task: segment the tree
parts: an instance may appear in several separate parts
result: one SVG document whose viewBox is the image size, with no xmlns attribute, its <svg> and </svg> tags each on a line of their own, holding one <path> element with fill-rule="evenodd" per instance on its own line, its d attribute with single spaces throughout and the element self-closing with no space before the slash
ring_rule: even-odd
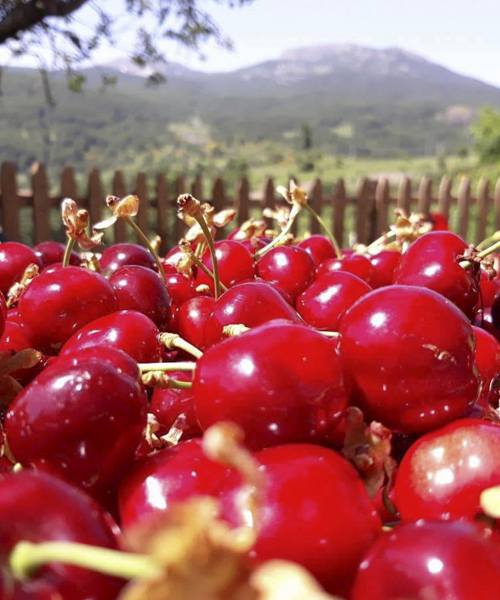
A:
<svg viewBox="0 0 500 600">
<path fill-rule="evenodd" d="M 500 111 L 491 107 L 483 107 L 480 111 L 478 117 L 473 125 L 472 129 L 475 139 L 475 146 L 480 158 L 481 162 L 489 163 L 500 160 Z"/>
<path fill-rule="evenodd" d="M 112 44 L 120 34 L 130 36 L 131 58 L 139 66 L 152 65 L 156 67 L 167 59 L 161 45 L 162 40 L 171 40 L 199 52 L 201 44 L 209 40 L 214 40 L 221 45 L 231 47 L 231 42 L 223 34 L 206 9 L 207 0 L 120 0 L 123 8 L 120 19 L 110 13 L 108 1 L 86 0 L 0 0 L 0 45 L 6 46 L 14 57 L 30 55 L 39 57 L 42 76 L 49 68 L 65 68 L 70 88 L 79 92 L 86 78 L 74 69 L 81 62 L 88 61 L 105 41 Z M 84 23 L 89 33 L 81 33 L 86 30 L 75 19 L 76 12 L 85 6 L 93 15 L 92 23 Z M 248 4 L 254 0 L 211 0 L 233 7 Z M 150 83 L 159 83 L 164 79 L 158 70 L 153 69 L 149 77 Z M 103 75 L 103 85 L 114 84 L 113 79 Z M 50 65 L 46 60 L 47 49 L 51 50 Z"/>
</svg>

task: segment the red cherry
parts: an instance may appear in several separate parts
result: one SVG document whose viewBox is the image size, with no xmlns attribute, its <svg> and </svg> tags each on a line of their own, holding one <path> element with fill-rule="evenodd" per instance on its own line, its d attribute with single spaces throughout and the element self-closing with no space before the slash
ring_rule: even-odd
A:
<svg viewBox="0 0 500 600">
<path fill-rule="evenodd" d="M 497 449 L 500 443 L 500 425 L 488 421 L 476 419 L 461 419 L 422 437 L 413 444 L 403 458 L 398 471 L 395 487 L 396 503 L 402 519 L 406 521 L 414 521 L 422 518 L 429 519 L 473 519 L 482 512 L 479 501 L 481 492 L 487 488 L 500 484 L 500 459 Z"/>
<path fill-rule="evenodd" d="M 140 312 L 126 310 L 113 313 L 89 323 L 68 340 L 61 351 L 61 355 L 76 352 L 86 348 L 108 346 L 122 350 L 139 363 L 160 362 L 162 354 L 162 349 L 159 339 L 159 330 L 151 320 Z"/>
<path fill-rule="evenodd" d="M 449 231 L 449 225 L 448 220 L 442 213 L 438 212 L 434 212 L 430 214 L 432 225 L 433 231 Z"/>
<path fill-rule="evenodd" d="M 327 443 L 337 424 L 346 405 L 347 396 L 339 358 L 333 345 L 322 335 L 307 327 L 291 323 L 280 319 L 264 324 L 236 337 L 231 338 L 209 348 L 198 362 L 195 374 L 193 389 L 197 414 L 203 430 L 220 420 L 234 421 L 244 429 L 249 447 L 256 448 L 291 442 L 304 442 Z"/>
<path fill-rule="evenodd" d="M 17 460 L 24 466 L 35 465 L 40 469 L 59 474 L 100 499 L 115 485 L 132 458 L 139 443 L 146 419 L 146 400 L 136 380 L 118 371 L 108 361 L 80 360 L 77 366 L 56 363 L 41 374 L 17 396 L 9 408 L 5 424 L 5 431 L 10 449 Z"/>
<path fill-rule="evenodd" d="M 312 235 L 305 239 L 298 244 L 298 246 L 306 251 L 313 259 L 316 266 L 320 265 L 325 260 L 333 258 L 338 258 L 334 247 L 331 241 L 323 235 Z"/>
<path fill-rule="evenodd" d="M 99 261 L 102 269 L 109 276 L 121 267 L 134 265 L 146 267 L 155 270 L 156 266 L 155 260 L 149 251 L 145 248 L 136 244 L 126 243 L 119 243 L 107 248 L 103 253 Z"/>
<path fill-rule="evenodd" d="M 128 266 L 117 269 L 109 279 L 110 283 L 115 291 L 118 301 L 118 310 L 133 310 L 143 313 L 153 321 L 158 328 L 164 330 L 168 323 L 169 318 L 170 298 L 165 285 L 157 273 L 148 268 L 140 266 Z"/>
<path fill-rule="evenodd" d="M 500 548 L 497 542 L 489 541 L 477 528 L 465 523 L 436 523 L 421 521 L 414 524 L 406 524 L 398 526 L 388 533 L 380 537 L 370 550 L 360 566 L 356 579 L 351 600 L 401 600 L 405 599 L 420 600 L 472 600 L 500 597 Z"/>
<path fill-rule="evenodd" d="M 45 241 L 35 246 L 33 249 L 35 253 L 40 259 L 43 269 L 55 263 L 62 263 L 63 261 L 65 250 L 65 245 L 54 241 Z M 79 266 L 82 261 L 80 256 L 74 251 L 72 251 L 70 257 L 69 265 L 70 264 L 74 266 Z"/>
<path fill-rule="evenodd" d="M 201 296 L 189 299 L 180 307 L 178 316 L 177 327 L 180 336 L 201 350 L 205 350 L 204 333 L 205 324 L 215 305 L 215 298 L 207 296 Z"/>
<path fill-rule="evenodd" d="M 212 313 L 207 319 L 204 332 L 205 346 L 209 347 L 227 338 L 223 332 L 224 326 L 232 324 L 242 324 L 251 328 L 277 318 L 282 318 L 294 323 L 302 323 L 302 320 L 298 314 L 283 298 L 279 293 L 265 282 L 239 283 L 223 294 L 215 304 Z"/>
<path fill-rule="evenodd" d="M 498 407 L 498 388 L 494 388 L 494 385 L 500 376 L 500 343 L 495 337 L 483 329 L 474 326 L 473 328 L 476 340 L 476 350 L 475 361 L 481 377 L 482 384 L 481 397 L 492 404 L 493 406 Z"/>
<path fill-rule="evenodd" d="M 8 315 L 7 307 L 6 303 L 5 298 L 1 292 L 0 293 L 0 337 L 2 336 L 4 331 Z"/>
<path fill-rule="evenodd" d="M 495 297 L 500 291 L 500 279 L 489 279 L 488 275 L 484 269 L 481 269 L 480 274 L 480 300 L 479 298 L 477 309 L 487 307 L 491 307 L 494 301 Z"/>
<path fill-rule="evenodd" d="M 371 291 L 370 286 L 364 281 L 350 273 L 338 271 L 326 274 L 315 281 L 297 298 L 296 306 L 299 313 L 309 325 L 321 330 L 330 330 L 337 331 L 338 327 L 345 312 L 361 297 Z"/>
<path fill-rule="evenodd" d="M 493 322 L 493 318 L 491 312 L 492 308 L 484 308 L 483 310 L 475 314 L 472 323 L 490 333 L 498 340 L 500 341 L 500 329 L 497 328 Z M 500 324 L 500 320 L 496 322 Z"/>
<path fill-rule="evenodd" d="M 110 346 L 93 346 L 79 349 L 73 353 L 69 351 L 58 357 L 50 359 L 53 361 L 50 366 L 56 364 L 58 369 L 76 367 L 83 361 L 91 361 L 106 362 L 112 365 L 117 371 L 130 377 L 135 381 L 139 381 L 140 371 L 137 362 L 130 356 L 121 350 Z"/>
<path fill-rule="evenodd" d="M 472 316 L 478 300 L 478 287 L 477 283 L 469 271 L 460 266 L 460 258 L 467 249 L 467 245 L 460 237 L 453 233 L 444 231 L 427 233 L 414 242 L 403 256 L 399 266 L 395 273 L 394 283 L 402 285 L 408 285 L 425 287 L 441 294 L 458 306 L 468 317 Z"/>
<path fill-rule="evenodd" d="M 254 276 L 255 272 L 254 260 L 252 254 L 239 242 L 232 240 L 226 240 L 215 242 L 215 248 L 219 271 L 220 281 L 228 287 L 230 287 L 240 281 Z M 207 284 L 212 291 L 214 288 L 213 280 L 199 268 L 196 279 L 196 285 Z M 213 266 L 210 253 L 207 249 L 202 259 L 203 263 L 213 273 Z"/>
<path fill-rule="evenodd" d="M 437 293 L 420 287 L 390 286 L 371 292 L 359 300 L 344 316 L 339 329 L 341 334 L 340 349 L 346 370 L 354 385 L 353 402 L 365 410 L 370 419 L 375 419 L 402 433 L 421 433 L 444 424 L 462 415 L 477 398 L 479 390 L 479 375 L 474 364 L 475 341 L 472 329 L 465 315 L 452 304 Z"/>
<path fill-rule="evenodd" d="M 479 397 L 473 405 L 469 407 L 463 415 L 462 418 L 466 419 L 468 418 L 477 419 L 481 419 L 499 424 L 500 424 L 500 416 L 497 411 L 493 407 L 484 397 Z"/>
<path fill-rule="evenodd" d="M 26 268 L 31 264 L 36 264 L 41 270 L 42 264 L 39 258 L 33 250 L 27 246 L 17 242 L 5 242 L 0 244 L 0 292 L 6 295 L 11 286 L 15 283 L 20 280 Z"/>
<path fill-rule="evenodd" d="M 196 286 L 194 280 L 180 273 L 167 274 L 167 280 L 166 284 L 167 290 L 174 304 L 179 307 L 190 298 L 196 297 Z"/>
<path fill-rule="evenodd" d="M 373 270 L 371 280 L 371 285 L 374 289 L 390 285 L 393 283 L 394 273 L 397 267 L 399 266 L 402 256 L 400 252 L 392 250 L 383 250 L 374 255 L 370 256 L 369 259 L 373 267 Z"/>
<path fill-rule="evenodd" d="M 365 256 L 360 254 L 353 253 L 343 256 L 343 259 L 328 259 L 319 265 L 317 272 L 317 279 L 330 272 L 343 271 L 351 273 L 371 285 L 371 280 L 373 275 L 374 269 L 369 259 Z"/>
<path fill-rule="evenodd" d="M 295 300 L 299 294 L 303 292 L 312 282 L 315 276 L 315 265 L 314 261 L 311 257 L 304 249 L 293 246 L 285 246 L 271 249 L 257 262 L 257 275 L 263 279 L 277 284 L 281 287 Z"/>
<path fill-rule="evenodd" d="M 78 267 L 69 267 L 54 269 L 50 268 L 34 279 L 22 294 L 18 304 L 19 313 L 25 333 L 32 347 L 47 354 L 56 354 L 67 340 L 84 325 L 117 309 L 118 305 L 115 293 L 109 282 L 100 274 Z"/>
<path fill-rule="evenodd" d="M 16 322 L 6 321 L 4 331 L 0 341 L 0 352 L 11 352 L 13 355 L 25 349 L 32 348 L 24 333 L 22 326 Z M 22 369 L 9 373 L 15 380 L 24 385 L 30 382 L 44 367 L 48 358 L 43 356 L 38 364 L 28 369 Z"/>
<path fill-rule="evenodd" d="M 260 237 L 253 237 L 249 239 L 238 240 L 253 256 L 257 251 L 263 248 L 271 241 L 270 238 Z M 234 238 L 228 237 L 229 240 Z"/>
<path fill-rule="evenodd" d="M 18 309 L 17 308 L 11 308 L 7 310 L 7 318 L 6 316 L 7 321 L 14 322 L 20 324 L 21 324 L 21 318 L 20 318 Z"/>
<path fill-rule="evenodd" d="M 17 543 L 23 541 L 38 543 L 54 541 L 74 542 L 112 549 L 118 549 L 117 528 L 109 515 L 94 501 L 81 491 L 54 477 L 30 470 L 6 477 L 0 481 L 0 510 L 2 517 L 0 524 L 0 553 L 2 557 L 3 575 L 9 593 L 1 598 L 21 600 L 47 600 L 51 598 L 65 598 L 73 600 L 115 600 L 123 581 L 88 570 L 59 563 L 51 563 L 33 573 L 27 581 L 15 581 L 9 571 L 8 557 Z"/>
</svg>

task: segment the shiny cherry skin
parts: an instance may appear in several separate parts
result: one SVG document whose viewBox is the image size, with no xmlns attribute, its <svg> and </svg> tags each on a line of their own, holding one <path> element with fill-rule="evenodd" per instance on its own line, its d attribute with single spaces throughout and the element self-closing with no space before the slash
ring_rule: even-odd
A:
<svg viewBox="0 0 500 600">
<path fill-rule="evenodd" d="M 314 261 L 308 253 L 302 248 L 294 246 L 283 246 L 274 248 L 268 251 L 257 263 L 257 275 L 264 280 L 274 282 L 284 289 L 294 300 L 311 284 L 315 276 L 315 265 Z"/>
<path fill-rule="evenodd" d="M 77 367 L 81 361 L 86 361 L 108 362 L 117 372 L 131 377 L 134 381 L 138 381 L 140 376 L 140 371 L 137 362 L 122 350 L 109 346 L 93 346 L 83 349 L 79 349 L 73 353 L 69 352 L 57 357 L 50 358 L 53 362 L 49 366 L 56 365 L 58 369 L 69 367 Z"/>
<path fill-rule="evenodd" d="M 500 443 L 500 425 L 480 419 L 460 419 L 444 427 L 429 433 L 418 439 L 410 448 L 403 458 L 398 470 L 395 487 L 396 504 L 403 521 L 415 521 L 419 519 L 473 519 L 482 512 L 480 505 L 480 495 L 483 490 L 500 484 L 500 459 L 497 449 Z"/>
<path fill-rule="evenodd" d="M 9 446 L 17 461 L 24 466 L 33 465 L 40 469 L 58 474 L 98 498 L 103 498 L 116 484 L 133 457 L 145 426 L 147 405 L 145 396 L 136 380 L 121 372 L 108 362 L 82 359 L 77 366 L 71 366 L 66 363 L 55 364 L 42 373 L 15 398 L 8 411 L 5 424 L 5 431 Z"/>
<path fill-rule="evenodd" d="M 193 439 L 139 459 L 132 466 L 120 485 L 119 500 L 120 521 L 125 531 L 141 523 L 146 523 L 160 513 L 168 510 L 172 504 L 198 496 L 217 496 L 221 483 L 227 475 L 228 469 L 221 464 L 206 457 L 199 439 Z"/>
<path fill-rule="evenodd" d="M 394 273 L 400 262 L 402 257 L 400 252 L 392 250 L 383 250 L 369 257 L 369 259 L 373 267 L 373 270 L 371 278 L 371 285 L 374 289 L 390 285 L 393 283 Z"/>
<path fill-rule="evenodd" d="M 170 274 L 167 274 L 167 280 L 166 284 L 167 290 L 174 304 L 179 307 L 189 299 L 196 296 L 196 285 L 195 280 L 180 273 L 174 273 Z"/>
<path fill-rule="evenodd" d="M 353 383 L 352 402 L 364 410 L 367 416 L 401 433 L 421 433 L 440 426 L 462 415 L 470 404 L 474 403 L 480 391 L 480 377 L 474 362 L 475 340 L 471 326 L 464 314 L 453 304 L 435 292 L 419 287 L 394 285 L 376 290 L 361 298 L 344 316 L 339 329 L 341 334 L 340 349 L 346 371 Z"/>
<path fill-rule="evenodd" d="M 357 473 L 347 461 L 333 450 L 310 444 L 292 444 L 265 449 L 255 455 L 262 466 L 263 489 L 257 542 L 250 552 L 251 558 L 259 562 L 274 559 L 288 560 L 302 565 L 331 593 L 347 596 L 358 566 L 366 552 L 381 533 L 381 521 L 369 498 Z M 237 507 L 240 488 L 237 484 L 231 492 L 223 490 L 221 496 L 227 518 L 235 525 L 244 524 L 243 516 L 238 508 L 231 509 L 231 504 Z"/>
<path fill-rule="evenodd" d="M 297 324 L 304 323 L 296 310 L 289 305 L 278 292 L 265 282 L 250 282 L 236 285 L 223 294 L 215 304 L 212 312 L 206 321 L 204 332 L 205 346 L 209 347 L 227 338 L 223 331 L 224 327 L 231 324 L 242 324 L 251 328 L 262 324 L 274 319 L 280 318 Z"/>
<path fill-rule="evenodd" d="M 79 267 L 70 266 L 52 270 L 48 269 L 33 280 L 23 293 L 18 304 L 19 313 L 26 336 L 33 348 L 49 355 L 56 354 L 70 337 L 88 323 L 117 310 L 118 306 L 116 295 L 110 283 L 102 275 Z"/>
<path fill-rule="evenodd" d="M 20 280 L 25 270 L 30 264 L 34 264 L 38 266 L 41 271 L 42 267 L 42 262 L 35 252 L 29 247 L 17 242 L 5 242 L 0 244 L 0 292 L 6 295 L 11 286 L 15 283 Z"/>
<path fill-rule="evenodd" d="M 475 361 L 481 377 L 482 384 L 481 397 L 492 404 L 494 407 L 498 407 L 499 393 L 498 387 L 495 386 L 500 376 L 500 342 L 492 335 L 483 329 L 473 326 L 476 342 L 476 350 Z"/>
<path fill-rule="evenodd" d="M 363 280 L 347 272 L 338 271 L 328 273 L 314 281 L 297 299 L 296 304 L 297 311 L 307 323 L 317 329 L 337 331 L 344 314 L 357 300 L 371 291 L 371 287 Z"/>
<path fill-rule="evenodd" d="M 356 579 L 351 600 L 401 600 L 405 599 L 420 600 L 438 599 L 443 600 L 472 600 L 500 597 L 500 546 L 470 524 L 455 522 L 450 523 L 421 521 L 417 523 L 399 525 L 379 538 L 372 547 L 361 564 Z"/>
<path fill-rule="evenodd" d="M 156 266 L 155 260 L 149 251 L 142 246 L 130 243 L 119 243 L 111 246 L 104 251 L 99 261 L 103 272 L 109 276 L 121 267 L 135 265 L 146 267 L 155 270 Z"/>
<path fill-rule="evenodd" d="M 487 307 L 475 314 L 473 320 L 472 319 L 473 324 L 485 330 L 495 337 L 496 339 L 500 341 L 500 330 L 493 322 L 492 312 L 492 308 Z M 496 322 L 500 325 L 500 319 Z"/>
<path fill-rule="evenodd" d="M 63 262 L 65 251 L 65 245 L 54 241 L 45 241 L 35 246 L 33 249 L 35 253 L 39 258 L 42 264 L 42 268 L 44 269 L 50 265 Z M 69 264 L 75 266 L 79 266 L 82 261 L 80 256 L 74 251 L 71 251 Z"/>
<path fill-rule="evenodd" d="M 137 363 L 160 362 L 162 354 L 162 349 L 159 339 L 160 332 L 156 326 L 148 317 L 136 311 L 126 310 L 112 313 L 89 323 L 68 340 L 61 351 L 62 355 L 76 352 L 83 349 L 92 347 L 109 346 L 123 351 L 133 358 Z"/>
<path fill-rule="evenodd" d="M 213 297 L 207 296 L 199 296 L 188 300 L 180 307 L 177 322 L 177 329 L 180 336 L 201 350 L 205 350 L 204 330 L 207 319 L 212 312 L 216 301 Z"/>
<path fill-rule="evenodd" d="M 252 254 L 239 242 L 232 240 L 225 240 L 223 241 L 215 242 L 215 250 L 218 264 L 220 280 L 226 287 L 230 287 L 242 280 L 255 276 L 255 266 Z M 213 292 L 214 287 L 212 279 L 199 268 L 196 278 L 196 285 L 207 284 Z M 211 256 L 208 250 L 204 254 L 202 260 L 206 267 L 213 273 L 213 266 Z"/>
<path fill-rule="evenodd" d="M 197 415 L 203 430 L 220 420 L 234 421 L 244 429 L 248 445 L 254 449 L 285 443 L 298 442 L 327 443 L 339 420 L 348 400 L 340 360 L 334 345 L 322 335 L 307 327 L 279 319 L 265 324 L 209 348 L 197 364 L 193 387 Z"/>
<path fill-rule="evenodd" d="M 369 260 L 366 256 L 359 254 L 354 253 L 350 254 L 344 255 L 342 259 L 337 258 L 333 259 L 328 259 L 319 265 L 317 272 L 317 276 L 318 280 L 323 275 L 332 271 L 343 271 L 351 273 L 371 285 L 374 268 Z"/>
<path fill-rule="evenodd" d="M 495 297 L 492 303 L 491 308 L 491 322 L 497 330 L 500 330 L 500 293 L 495 296 Z M 487 309 L 484 309 L 485 317 L 487 320 Z"/>
<path fill-rule="evenodd" d="M 403 285 L 421 286 L 438 292 L 458 306 L 468 317 L 472 317 L 479 298 L 477 283 L 469 271 L 460 266 L 460 258 L 467 249 L 467 245 L 460 237 L 453 233 L 445 231 L 438 231 L 425 234 L 412 243 L 404 255 L 395 273 L 394 283 Z"/>
<path fill-rule="evenodd" d="M 25 581 L 15 581 L 9 570 L 9 556 L 16 544 L 22 541 L 37 543 L 56 541 L 61 542 L 73 542 L 111 549 L 118 549 L 118 528 L 109 515 L 93 500 L 84 493 L 58 478 L 28 470 L 7 476 L 0 481 L 0 509 L 2 516 L 0 524 L 0 558 L 9 594 L 1 597 L 7 600 L 47 600 L 51 598 L 65 598 L 73 600 L 114 600 L 125 582 L 93 571 L 59 563 L 52 563 L 39 570 Z"/>
<path fill-rule="evenodd" d="M 480 274 L 480 281 L 479 285 L 480 289 L 480 297 L 478 303 L 478 309 L 480 308 L 491 307 L 494 301 L 495 297 L 500 291 L 500 280 L 496 278 L 490 279 L 488 275 L 484 269 L 481 269 Z"/>
<path fill-rule="evenodd" d="M 133 310 L 143 313 L 152 320 L 159 329 L 164 330 L 168 323 L 171 300 L 164 283 L 156 272 L 149 268 L 134 265 L 120 268 L 111 275 L 109 281 L 115 291 L 118 301 L 118 310 Z"/>
<path fill-rule="evenodd" d="M 328 259 L 337 258 L 337 255 L 334 247 L 332 243 L 329 239 L 322 235 L 315 234 L 301 241 L 297 246 L 307 251 L 313 259 L 317 267 L 324 261 Z"/>
</svg>

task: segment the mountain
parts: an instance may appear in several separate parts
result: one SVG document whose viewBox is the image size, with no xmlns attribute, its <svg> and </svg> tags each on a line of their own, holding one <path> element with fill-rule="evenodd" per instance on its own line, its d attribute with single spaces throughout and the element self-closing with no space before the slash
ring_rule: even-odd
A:
<svg viewBox="0 0 500 600">
<path fill-rule="evenodd" d="M 486 104 L 500 107 L 500 89 L 472 78 L 455 73 L 422 57 L 399 48 L 376 49 L 348 44 L 292 49 L 278 58 L 227 73 L 199 73 L 176 63 L 154 65 L 153 69 L 163 72 L 168 83 L 157 88 L 146 87 L 146 79 L 152 72 L 127 61 L 114 61 L 83 73 L 88 78 L 83 93 L 70 93 L 61 74 L 52 74 L 52 89 L 58 105 L 51 110 L 44 105 L 41 82 L 36 71 L 25 69 L 9 69 L 4 72 L 0 102 L 0 159 L 14 159 L 23 169 L 36 159 L 49 160 L 54 169 L 68 162 L 83 170 L 95 164 L 108 169 L 133 165 L 148 169 L 171 167 L 179 170 L 223 166 L 222 156 L 232 156 L 236 162 L 248 160 L 244 148 L 258 148 L 263 165 L 300 151 L 300 127 L 306 124 L 311 128 L 316 152 L 381 157 L 454 151 L 470 142 L 468 128 L 479 107 Z M 119 77 L 117 86 L 102 91 L 100 81 L 103 74 Z"/>
</svg>

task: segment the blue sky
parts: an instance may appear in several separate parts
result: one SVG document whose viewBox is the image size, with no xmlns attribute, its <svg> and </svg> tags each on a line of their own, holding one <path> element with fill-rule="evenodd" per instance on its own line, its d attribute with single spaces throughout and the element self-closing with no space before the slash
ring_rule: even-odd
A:
<svg viewBox="0 0 500 600">
<path fill-rule="evenodd" d="M 232 54 L 211 45 L 205 48 L 206 60 L 202 63 L 195 56 L 175 47 L 168 47 L 170 59 L 207 71 L 229 70 L 279 56 L 284 50 L 302 46 L 339 43 L 355 43 L 376 47 L 399 46 L 417 53 L 457 71 L 500 86 L 500 5 L 498 0 L 361 0 L 255 0 L 254 4 L 241 9 L 229 9 L 208 0 L 200 0 L 212 13 L 226 34 L 232 38 L 236 47 Z M 126 57 L 127 39 L 123 35 L 123 40 L 116 48 L 103 50 L 95 62 L 104 62 L 110 58 Z M 89 20 L 90 10 L 85 8 L 76 14 L 76 19 L 84 26 Z M 118 0 L 106 0 L 103 4 L 115 9 L 123 4 Z"/>
</svg>

